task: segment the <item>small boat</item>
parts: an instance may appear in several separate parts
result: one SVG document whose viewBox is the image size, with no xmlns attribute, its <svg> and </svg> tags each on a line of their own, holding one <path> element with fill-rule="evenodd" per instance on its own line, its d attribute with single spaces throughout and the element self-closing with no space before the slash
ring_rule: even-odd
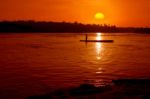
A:
<svg viewBox="0 0 150 99">
<path fill-rule="evenodd" d="M 113 40 L 88 40 L 88 35 L 86 33 L 85 38 L 85 40 L 80 40 L 80 42 L 96 42 L 109 43 L 113 43 L 115 41 Z"/>
<path fill-rule="evenodd" d="M 80 42 L 98 42 L 109 43 L 113 43 L 115 41 L 113 40 L 80 40 Z"/>
</svg>

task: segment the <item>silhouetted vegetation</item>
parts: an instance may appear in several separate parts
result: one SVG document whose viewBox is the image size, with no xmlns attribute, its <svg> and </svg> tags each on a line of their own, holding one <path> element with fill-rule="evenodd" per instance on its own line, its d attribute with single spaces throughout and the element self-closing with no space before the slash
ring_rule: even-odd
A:
<svg viewBox="0 0 150 99">
<path fill-rule="evenodd" d="M 82 84 L 77 87 L 67 88 L 69 89 L 65 88 L 67 89 L 60 89 L 55 91 L 51 93 L 47 93 L 42 95 L 38 95 L 30 96 L 26 99 L 78 99 L 76 98 L 72 98 L 75 97 L 80 97 L 80 99 L 83 99 L 84 96 L 94 95 L 96 94 L 100 94 L 111 90 L 112 88 L 110 87 L 113 87 L 109 85 L 98 87 L 97 87 L 92 84 Z"/>
<path fill-rule="evenodd" d="M 71 32 L 69 33 L 88 32 L 112 32 L 110 33 L 117 32 L 128 32 L 145 33 L 150 33 L 150 28 L 138 28 L 126 27 L 128 28 L 117 27 L 114 25 L 109 25 L 103 24 L 105 25 L 91 24 L 84 24 L 76 22 L 72 23 L 62 22 L 50 22 L 40 21 L 36 22 L 31 20 L 32 21 L 1 21 L 0 24 L 0 32 L 3 33 L 9 33 L 14 32 L 21 33 L 23 32 L 28 33 L 32 33 L 30 32 L 35 33 L 39 32 L 46 33 L 44 32 L 49 33 L 56 33 L 56 32 L 60 33 Z"/>
<path fill-rule="evenodd" d="M 46 93 L 42 95 L 36 95 L 30 96 L 26 99 L 85 99 L 86 96 L 86 99 L 150 99 L 150 79 L 115 79 L 117 80 L 112 80 L 112 84 L 103 86 L 96 86 L 92 84 L 82 84 L 76 87 L 72 87 L 63 89 L 59 89 L 53 92 Z"/>
</svg>

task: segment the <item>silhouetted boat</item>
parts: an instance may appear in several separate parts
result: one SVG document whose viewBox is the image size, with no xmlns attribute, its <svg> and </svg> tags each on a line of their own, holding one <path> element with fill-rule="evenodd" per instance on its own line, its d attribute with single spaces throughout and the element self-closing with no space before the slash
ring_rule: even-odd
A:
<svg viewBox="0 0 150 99">
<path fill-rule="evenodd" d="M 115 41 L 113 40 L 80 40 L 80 42 L 100 42 L 109 43 L 113 43 Z"/>
<path fill-rule="evenodd" d="M 115 41 L 113 40 L 88 40 L 88 35 L 86 33 L 85 38 L 85 40 L 80 40 L 80 42 L 98 42 L 109 43 L 113 43 Z"/>
</svg>

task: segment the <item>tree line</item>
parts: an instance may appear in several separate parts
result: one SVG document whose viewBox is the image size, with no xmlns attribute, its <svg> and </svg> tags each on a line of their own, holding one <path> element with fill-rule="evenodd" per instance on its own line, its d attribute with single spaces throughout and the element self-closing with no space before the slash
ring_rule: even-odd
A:
<svg viewBox="0 0 150 99">
<path fill-rule="evenodd" d="M 128 27 L 116 27 L 115 25 L 99 24 L 84 24 L 76 22 L 72 23 L 66 22 L 52 22 L 40 21 L 36 21 L 38 22 L 31 20 L 27 21 L 23 21 L 22 20 L 18 21 L 1 21 L 0 24 L 0 32 L 3 33 L 35 33 L 76 33 L 93 32 L 107 32 L 114 33 L 118 32 L 123 33 L 127 32 L 138 33 L 150 33 L 150 28 L 146 28 L 140 27 L 142 28 Z"/>
</svg>

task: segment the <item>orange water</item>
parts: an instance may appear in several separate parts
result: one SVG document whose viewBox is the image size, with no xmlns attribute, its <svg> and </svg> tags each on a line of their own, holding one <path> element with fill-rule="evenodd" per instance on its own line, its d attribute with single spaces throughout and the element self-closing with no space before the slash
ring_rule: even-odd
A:
<svg viewBox="0 0 150 99">
<path fill-rule="evenodd" d="M 78 42 L 82 39 L 86 39 L 84 34 L 75 34 L 64 33 L 50 34 L 46 33 L 28 34 L 13 34 L 0 34 L 0 99 L 23 99 L 28 96 L 36 94 L 48 92 L 55 89 L 73 86 L 76 86 L 82 83 L 92 83 L 96 85 L 101 85 L 109 83 L 112 79 L 125 78 L 150 78 L 150 35 L 146 34 L 130 34 L 132 33 L 124 34 L 118 33 L 108 34 L 98 33 L 92 34 L 88 34 L 88 39 L 98 39 L 96 40 L 105 39 L 110 39 L 114 40 L 114 43 L 88 43 Z"/>
</svg>

